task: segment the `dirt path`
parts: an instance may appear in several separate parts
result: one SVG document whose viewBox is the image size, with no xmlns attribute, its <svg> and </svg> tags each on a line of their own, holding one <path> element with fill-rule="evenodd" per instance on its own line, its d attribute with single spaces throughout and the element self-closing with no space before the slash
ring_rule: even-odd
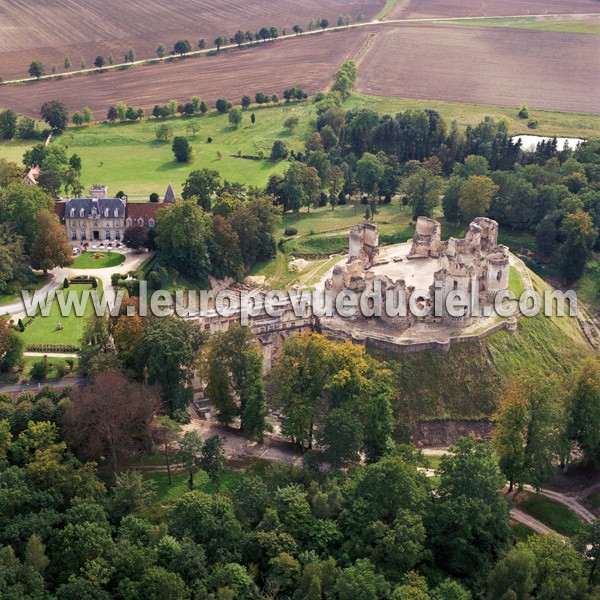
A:
<svg viewBox="0 0 600 600">
<path fill-rule="evenodd" d="M 556 532 L 528 514 L 517 508 L 512 508 L 510 511 L 510 516 L 513 520 L 526 526 L 531 529 L 536 533 L 541 534 L 556 533 Z"/>
<path fill-rule="evenodd" d="M 582 521 L 588 523 L 594 521 L 597 517 L 590 511 L 582 505 L 574 498 L 559 492 L 556 492 L 551 490 L 543 489 L 537 490 L 531 486 L 525 484 L 524 488 L 528 491 L 545 496 L 562 504 L 568 508 L 572 512 Z"/>
</svg>

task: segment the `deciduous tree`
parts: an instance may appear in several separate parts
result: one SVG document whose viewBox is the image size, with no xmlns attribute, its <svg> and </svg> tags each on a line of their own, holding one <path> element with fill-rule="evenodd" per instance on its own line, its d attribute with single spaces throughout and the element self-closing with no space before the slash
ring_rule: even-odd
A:
<svg viewBox="0 0 600 600">
<path fill-rule="evenodd" d="M 65 229 L 59 222 L 57 218 L 54 214 L 47 211 L 43 211 L 37 214 L 38 230 L 35 241 L 32 247 L 30 256 L 31 266 L 35 269 L 41 269 L 45 274 L 56 267 L 67 267 L 73 263 L 72 253 L 72 249 L 67 240 Z"/>
</svg>

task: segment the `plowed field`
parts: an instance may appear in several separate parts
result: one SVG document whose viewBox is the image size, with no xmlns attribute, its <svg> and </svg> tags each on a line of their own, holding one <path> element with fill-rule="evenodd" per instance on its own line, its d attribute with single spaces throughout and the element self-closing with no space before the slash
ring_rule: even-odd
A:
<svg viewBox="0 0 600 600">
<path fill-rule="evenodd" d="M 385 0 L 248 0 L 36 0 L 1 0 L 0 5 L 0 75 L 5 79 L 26 77 L 28 66 L 32 60 L 39 59 L 45 64 L 49 73 L 51 65 L 56 65 L 62 72 L 64 56 L 69 56 L 74 67 L 78 68 L 82 58 L 91 67 L 96 56 L 113 54 L 116 62 L 121 62 L 127 50 L 133 46 L 138 59 L 154 57 L 157 44 L 162 43 L 170 50 L 177 39 L 188 38 L 194 47 L 200 38 L 204 38 L 210 48 L 216 36 L 231 35 L 238 29 L 256 31 L 262 26 L 272 26 L 290 31 L 296 22 L 305 28 L 310 19 L 322 17 L 335 24 L 339 15 L 348 13 L 354 17 L 361 11 L 368 20 L 385 4 Z"/>
</svg>

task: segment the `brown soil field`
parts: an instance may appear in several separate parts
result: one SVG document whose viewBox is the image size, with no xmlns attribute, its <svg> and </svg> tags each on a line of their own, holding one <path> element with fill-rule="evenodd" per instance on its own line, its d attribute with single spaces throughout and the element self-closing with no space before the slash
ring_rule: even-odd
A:
<svg viewBox="0 0 600 600">
<path fill-rule="evenodd" d="M 339 15 L 348 13 L 354 17 L 361 11 L 369 20 L 384 6 L 384 0 L 250 0 L 130 0 L 5 0 L 0 1 L 0 74 L 5 80 L 27 76 L 27 68 L 32 60 L 40 59 L 50 72 L 51 65 L 56 65 L 59 72 L 63 70 L 64 57 L 69 56 L 74 67 L 78 69 L 82 56 L 90 67 L 96 56 L 113 54 L 116 62 L 122 62 L 124 54 L 133 46 L 138 59 L 154 58 L 157 45 L 162 42 L 169 51 L 177 39 L 188 38 L 194 47 L 200 38 L 204 38 L 210 48 L 218 35 L 231 35 L 238 29 L 256 31 L 262 26 L 275 26 L 281 32 L 284 27 L 290 31 L 296 22 L 305 29 L 310 19 L 322 17 L 335 24 Z"/>
<path fill-rule="evenodd" d="M 502 16 L 536 14 L 578 14 L 600 13 L 600 0 L 398 0 L 396 6 L 387 14 L 386 19 L 426 18 L 446 17 Z"/>
<path fill-rule="evenodd" d="M 392 26 L 379 29 L 374 42 L 358 61 L 359 70 L 358 91 L 380 96 L 454 101 L 458 102 L 516 106 L 526 102 L 531 108 L 600 114 L 600 80 L 597 76 L 600 66 L 600 36 L 508 29 L 470 28 L 436 25 Z"/>
<path fill-rule="evenodd" d="M 360 55 L 369 35 L 366 27 L 352 30 L 264 44 L 259 47 L 224 52 L 217 56 L 178 59 L 174 62 L 135 67 L 124 71 L 114 71 L 67 78 L 63 80 L 48 80 L 0 87 L 0 107 L 13 109 L 22 114 L 38 116 L 41 105 L 48 99 L 62 99 L 73 112 L 89 105 L 99 119 L 104 117 L 109 106 L 119 101 L 148 110 L 156 104 L 164 103 L 173 98 L 183 102 L 196 94 L 211 104 L 219 97 L 226 97 L 238 105 L 244 93 L 253 97 L 257 91 L 281 94 L 284 89 L 296 85 L 312 94 L 327 87 L 333 74 L 347 57 Z"/>
</svg>

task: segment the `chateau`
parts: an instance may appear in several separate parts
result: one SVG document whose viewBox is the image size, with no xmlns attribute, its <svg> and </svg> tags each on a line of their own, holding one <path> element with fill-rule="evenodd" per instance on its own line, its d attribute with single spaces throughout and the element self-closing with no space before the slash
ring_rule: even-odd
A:
<svg viewBox="0 0 600 600">
<path fill-rule="evenodd" d="M 89 198 L 75 198 L 55 203 L 54 209 L 61 222 L 65 227 L 68 239 L 73 242 L 100 241 L 120 241 L 123 237 L 125 230 L 132 225 L 139 225 L 145 227 L 154 227 L 156 223 L 156 213 L 165 206 L 169 206 L 174 200 L 174 194 L 169 184 L 163 203 L 154 202 L 130 203 L 125 195 L 121 198 L 109 198 L 107 185 L 91 185 Z"/>
</svg>

